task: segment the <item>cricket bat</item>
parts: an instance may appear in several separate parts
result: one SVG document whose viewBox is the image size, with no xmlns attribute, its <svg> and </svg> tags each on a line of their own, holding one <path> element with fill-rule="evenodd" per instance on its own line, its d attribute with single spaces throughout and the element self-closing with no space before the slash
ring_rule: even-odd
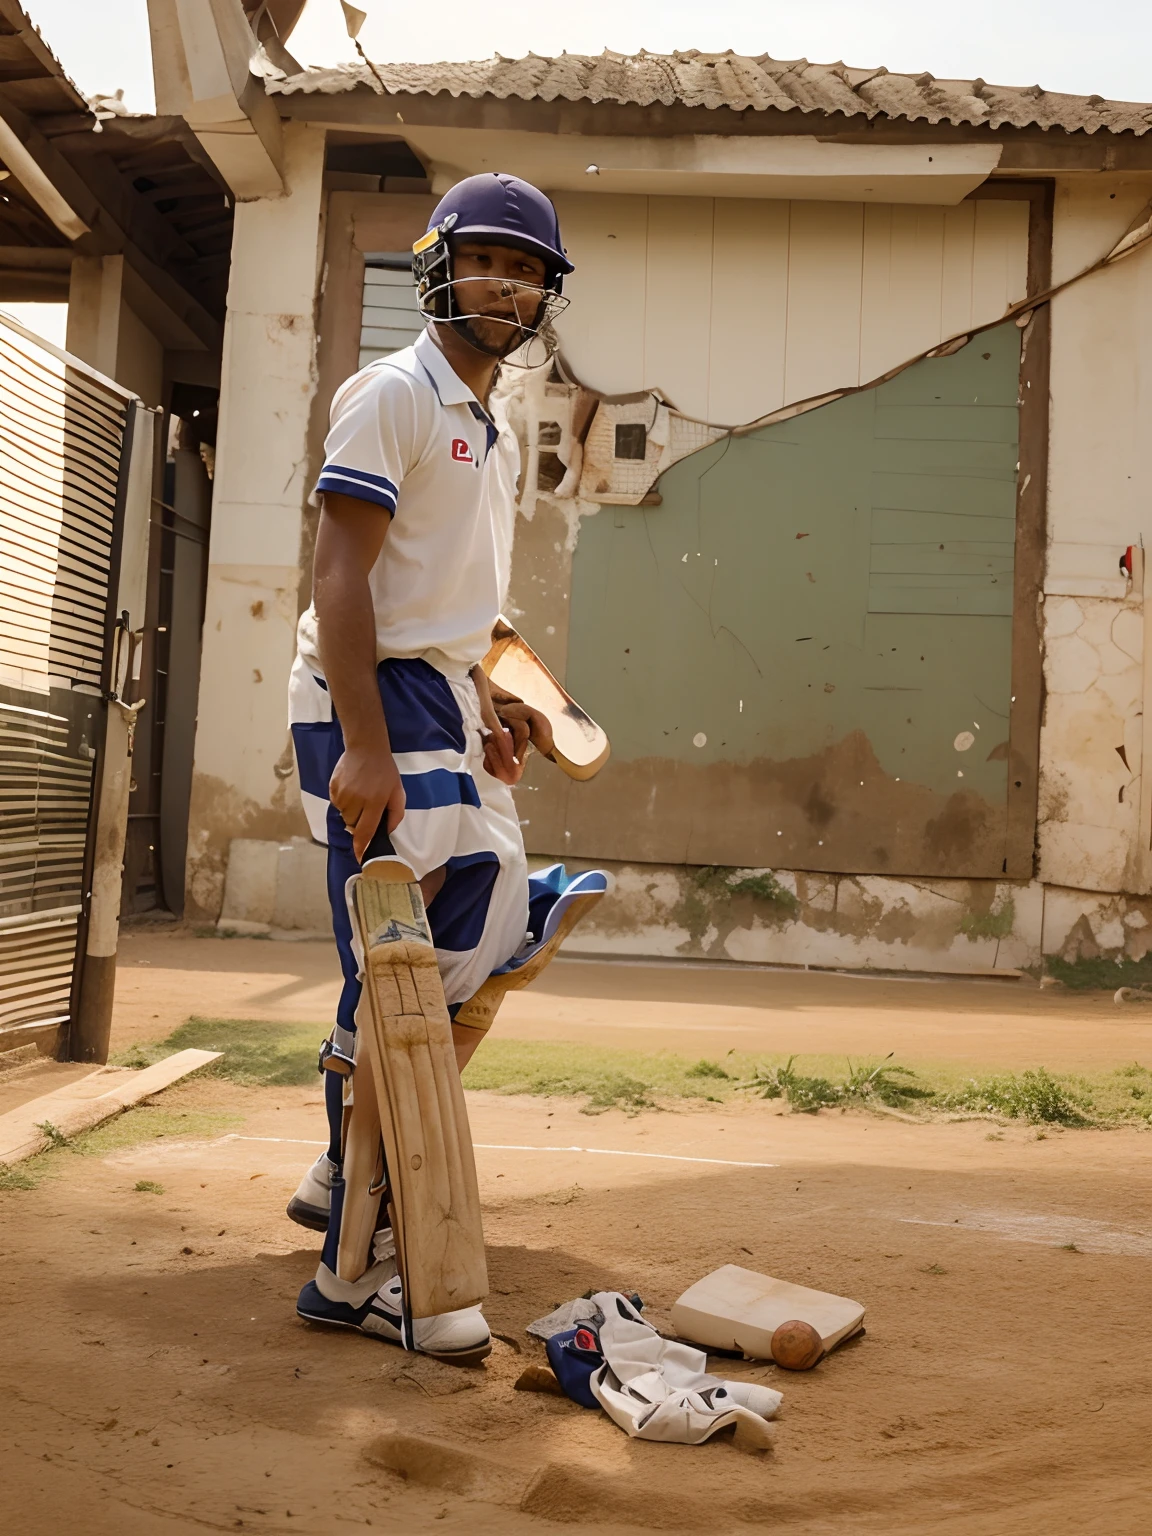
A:
<svg viewBox="0 0 1152 1536">
<path fill-rule="evenodd" d="M 493 628 L 491 647 L 480 665 L 492 684 L 544 713 L 548 718 L 553 730 L 554 750 L 549 756 L 567 775 L 579 781 L 594 777 L 609 757 L 611 748 L 607 734 L 565 690 L 515 628 L 501 615 Z"/>
<path fill-rule="evenodd" d="M 416 1319 L 478 1304 L 489 1291 L 472 1141 L 446 1004 L 420 887 L 412 870 L 397 856 L 383 826 L 371 841 L 353 892 L 353 912 L 363 958 L 363 992 L 356 1019 L 363 1045 L 354 1082 L 354 1110 L 372 1083 L 384 1148 L 390 1214 L 407 1312 Z M 360 1182 L 372 1181 L 365 1192 L 346 1189 L 345 1201 L 379 1192 L 380 1173 L 370 1146 L 356 1160 Z M 362 1222 L 349 1225 L 359 1248 L 371 1219 L 367 1213 Z M 368 1134 L 375 1130 L 369 1105 L 360 1120 Z"/>
</svg>

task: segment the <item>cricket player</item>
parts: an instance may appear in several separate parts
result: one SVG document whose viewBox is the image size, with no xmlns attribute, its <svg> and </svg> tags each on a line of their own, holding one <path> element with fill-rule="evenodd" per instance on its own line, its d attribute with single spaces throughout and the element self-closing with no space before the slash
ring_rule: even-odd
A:
<svg viewBox="0 0 1152 1536">
<path fill-rule="evenodd" d="M 442 198 L 413 257 L 420 305 L 430 322 L 414 345 L 367 365 L 336 393 L 320 479 L 312 606 L 301 616 L 289 711 L 304 803 L 313 836 L 328 847 L 328 887 L 344 982 L 335 1028 L 321 1050 L 321 1062 L 350 1071 L 356 1052 L 355 1015 L 361 989 L 345 892 L 379 824 L 421 883 L 449 1015 L 523 948 L 530 926 L 528 873 L 512 786 L 519 780 L 529 743 L 550 752 L 552 735 L 544 714 L 492 691 L 480 666 L 508 591 L 519 464 L 518 443 L 491 394 L 503 358 L 534 340 L 563 304 L 562 279 L 574 269 L 562 246 L 556 209 L 541 191 L 510 175 L 484 174 L 465 179 Z M 470 1364 L 490 1352 L 490 1335 L 479 1305 L 405 1324 L 392 1231 L 378 1230 L 368 1270 L 357 1283 L 337 1278 L 344 1076 L 324 1072 L 331 1145 L 306 1174 L 287 1210 L 292 1220 L 327 1233 L 319 1273 L 301 1291 L 297 1313 L 308 1320 L 350 1327 L 447 1359 Z M 454 1025 L 458 1062 L 462 1066 L 481 1035 Z M 549 891 L 532 892 L 534 925 Z M 372 1091 L 367 1072 L 352 1091 Z"/>
</svg>

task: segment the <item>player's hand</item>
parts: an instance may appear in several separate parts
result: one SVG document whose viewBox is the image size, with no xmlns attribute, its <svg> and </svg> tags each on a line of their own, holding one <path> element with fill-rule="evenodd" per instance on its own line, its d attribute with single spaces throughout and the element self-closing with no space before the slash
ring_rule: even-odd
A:
<svg viewBox="0 0 1152 1536">
<path fill-rule="evenodd" d="M 554 745 L 552 729 L 548 717 L 540 710 L 508 696 L 493 698 L 497 717 L 506 729 L 512 732 L 516 755 L 523 763 L 529 743 L 546 757 L 552 753 Z"/>
<path fill-rule="evenodd" d="M 372 838 L 382 821 L 390 835 L 403 818 L 405 811 L 405 795 L 400 775 L 390 750 L 346 747 L 333 772 L 329 787 L 329 796 L 353 838 L 353 847 L 358 860 L 362 860 Z"/>
<path fill-rule="evenodd" d="M 496 714 L 485 711 L 482 717 L 484 748 L 484 765 L 487 772 L 501 782 L 510 785 L 518 783 L 523 773 L 524 761 L 523 754 L 527 746 L 527 728 L 523 729 L 523 740 L 519 746 L 513 733 L 504 726 Z"/>
</svg>

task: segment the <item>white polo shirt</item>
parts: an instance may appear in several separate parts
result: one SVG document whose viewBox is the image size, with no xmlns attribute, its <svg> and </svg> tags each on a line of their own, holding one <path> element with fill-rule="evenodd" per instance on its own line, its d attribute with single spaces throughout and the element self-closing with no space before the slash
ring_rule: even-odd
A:
<svg viewBox="0 0 1152 1536">
<path fill-rule="evenodd" d="M 520 447 L 498 404 L 494 417 L 486 412 L 426 331 L 412 346 L 368 365 L 345 383 L 333 398 L 324 465 L 314 493 L 339 492 L 380 506 L 383 515 L 393 514 L 380 556 L 368 577 L 376 615 L 377 659 L 422 657 L 448 677 L 462 678 L 488 652 L 493 624 L 505 605 L 510 571 Z M 308 607 L 298 626 L 299 655 L 305 666 L 321 677 L 314 607 Z"/>
</svg>

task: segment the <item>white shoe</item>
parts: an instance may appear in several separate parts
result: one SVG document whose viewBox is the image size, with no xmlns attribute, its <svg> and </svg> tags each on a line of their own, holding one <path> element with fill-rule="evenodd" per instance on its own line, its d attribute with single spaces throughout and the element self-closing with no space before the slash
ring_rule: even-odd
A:
<svg viewBox="0 0 1152 1536">
<path fill-rule="evenodd" d="M 373 1267 L 357 1282 L 341 1281 L 322 1263 L 314 1280 L 304 1285 L 297 1302 L 297 1314 L 304 1319 L 333 1326 L 348 1327 L 447 1362 L 463 1365 L 476 1365 L 491 1353 L 491 1335 L 479 1304 L 430 1317 L 410 1320 L 411 1337 L 405 1338 L 402 1283 L 395 1270 L 390 1231 L 377 1233 Z"/>
<path fill-rule="evenodd" d="M 328 1227 L 331 1202 L 331 1183 L 336 1170 L 325 1151 L 306 1172 L 287 1207 L 287 1215 L 293 1221 L 312 1230 L 326 1232 Z"/>
</svg>

